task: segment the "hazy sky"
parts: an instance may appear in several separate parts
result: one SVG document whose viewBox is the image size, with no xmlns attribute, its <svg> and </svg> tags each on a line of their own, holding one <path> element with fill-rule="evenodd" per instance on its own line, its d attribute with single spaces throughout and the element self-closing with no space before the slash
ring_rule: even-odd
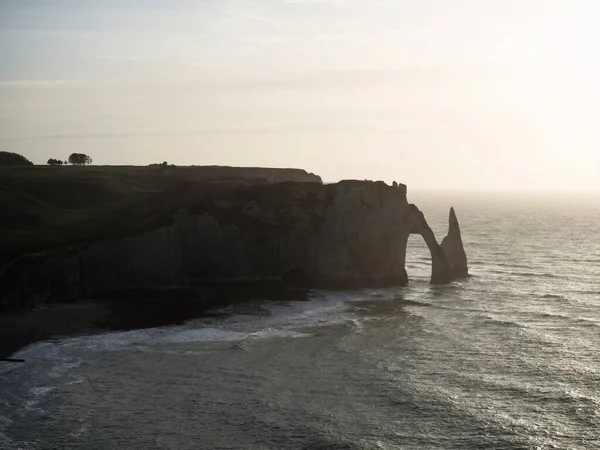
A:
<svg viewBox="0 0 600 450">
<path fill-rule="evenodd" d="M 206 164 L 300 167 L 320 174 L 327 182 L 345 178 L 396 180 L 408 184 L 410 189 L 600 189 L 600 0 L 151 0 L 0 0 L 0 149 L 22 153 L 38 164 L 51 157 L 65 158 L 74 151 L 87 153 L 99 164 L 146 164 L 165 160 L 179 165 Z"/>
</svg>

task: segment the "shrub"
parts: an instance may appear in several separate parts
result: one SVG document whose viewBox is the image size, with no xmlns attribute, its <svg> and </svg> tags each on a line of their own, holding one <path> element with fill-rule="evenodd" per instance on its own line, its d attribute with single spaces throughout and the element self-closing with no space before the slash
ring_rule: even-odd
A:
<svg viewBox="0 0 600 450">
<path fill-rule="evenodd" d="M 80 165 L 88 165 L 92 163 L 93 162 L 92 158 L 87 155 L 79 153 L 74 153 L 69 156 L 68 163 L 69 161 L 70 164 L 82 166 Z"/>
<path fill-rule="evenodd" d="M 19 154 L 10 152 L 0 151 L 0 166 L 26 166 L 33 165 L 33 163 L 23 156 Z"/>
</svg>

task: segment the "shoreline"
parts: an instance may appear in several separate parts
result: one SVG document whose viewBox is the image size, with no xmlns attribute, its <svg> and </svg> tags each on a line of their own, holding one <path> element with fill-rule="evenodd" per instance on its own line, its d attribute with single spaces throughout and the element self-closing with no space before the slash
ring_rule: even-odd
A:
<svg viewBox="0 0 600 450">
<path fill-rule="evenodd" d="M 307 301 L 309 291 L 270 287 L 239 288 L 233 287 L 220 287 L 189 292 L 184 295 L 142 296 L 134 298 L 107 298 L 85 299 L 70 303 L 59 303 L 37 309 L 31 309 L 8 312 L 0 315 L 0 360 L 8 358 L 20 350 L 36 342 L 85 334 L 94 334 L 112 331 L 124 331 L 182 324 L 187 321 L 195 318 L 220 315 L 219 310 L 229 305 L 259 300 L 298 301 Z"/>
</svg>

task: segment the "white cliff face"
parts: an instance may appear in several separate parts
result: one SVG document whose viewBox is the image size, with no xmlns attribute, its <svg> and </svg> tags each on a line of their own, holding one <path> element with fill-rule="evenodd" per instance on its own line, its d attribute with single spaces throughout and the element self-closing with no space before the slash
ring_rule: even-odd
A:
<svg viewBox="0 0 600 450">
<path fill-rule="evenodd" d="M 201 214 L 191 214 L 183 210 L 177 214 L 174 228 L 178 234 L 184 264 L 192 281 L 265 280 L 281 279 L 291 272 L 299 270 L 316 283 L 325 285 L 402 284 L 407 282 L 404 266 L 407 240 L 412 226 L 412 219 L 406 198 L 405 186 L 391 187 L 382 183 L 347 181 L 333 185 L 296 185 L 285 193 L 285 202 L 273 204 L 266 199 L 257 198 L 241 205 L 230 202 L 219 202 L 226 208 L 214 208 Z"/>
<path fill-rule="evenodd" d="M 405 284 L 407 280 L 405 266 L 406 245 L 411 229 L 411 220 L 404 186 L 390 187 L 382 183 L 372 183 L 348 181 L 330 187 L 331 203 L 324 212 L 324 221 L 316 239 L 317 264 L 309 273 L 314 279 L 343 284 Z"/>
<path fill-rule="evenodd" d="M 71 292 L 93 295 L 97 291 L 165 287 L 183 287 L 195 282 L 224 282 L 285 280 L 292 274 L 300 274 L 314 284 L 333 287 L 391 285 L 405 285 L 408 281 L 405 269 L 406 246 L 410 233 L 422 234 L 432 253 L 433 266 L 431 283 L 445 283 L 451 280 L 447 259 L 420 211 L 407 203 L 405 185 L 389 186 L 382 182 L 344 181 L 333 185 L 323 185 L 319 183 L 286 183 L 225 190 L 219 194 L 199 197 L 197 201 L 174 215 L 171 224 L 138 235 L 61 250 L 21 265 L 15 274 L 12 291 L 29 292 L 40 290 L 58 296 Z"/>
</svg>

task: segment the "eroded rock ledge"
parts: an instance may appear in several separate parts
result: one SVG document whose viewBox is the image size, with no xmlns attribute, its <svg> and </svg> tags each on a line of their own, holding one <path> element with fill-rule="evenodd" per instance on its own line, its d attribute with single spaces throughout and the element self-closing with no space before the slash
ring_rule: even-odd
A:
<svg viewBox="0 0 600 450">
<path fill-rule="evenodd" d="M 189 185 L 177 194 L 178 208 L 162 225 L 138 234 L 95 243 L 88 243 L 23 257 L 6 269 L 2 279 L 3 307 L 22 302 L 34 295 L 49 298 L 92 296 L 100 292 L 145 288 L 164 288 L 183 287 L 196 283 L 258 281 L 291 281 L 331 287 L 405 285 L 408 281 L 405 265 L 406 248 L 409 235 L 413 233 L 422 235 L 432 254 L 432 283 L 448 283 L 461 267 L 457 248 L 460 238 L 451 222 L 451 241 L 447 244 L 448 254 L 437 242 L 421 211 L 407 202 L 406 185 L 364 181 L 344 181 L 334 184 L 291 182 L 263 185 L 203 188 Z"/>
</svg>

